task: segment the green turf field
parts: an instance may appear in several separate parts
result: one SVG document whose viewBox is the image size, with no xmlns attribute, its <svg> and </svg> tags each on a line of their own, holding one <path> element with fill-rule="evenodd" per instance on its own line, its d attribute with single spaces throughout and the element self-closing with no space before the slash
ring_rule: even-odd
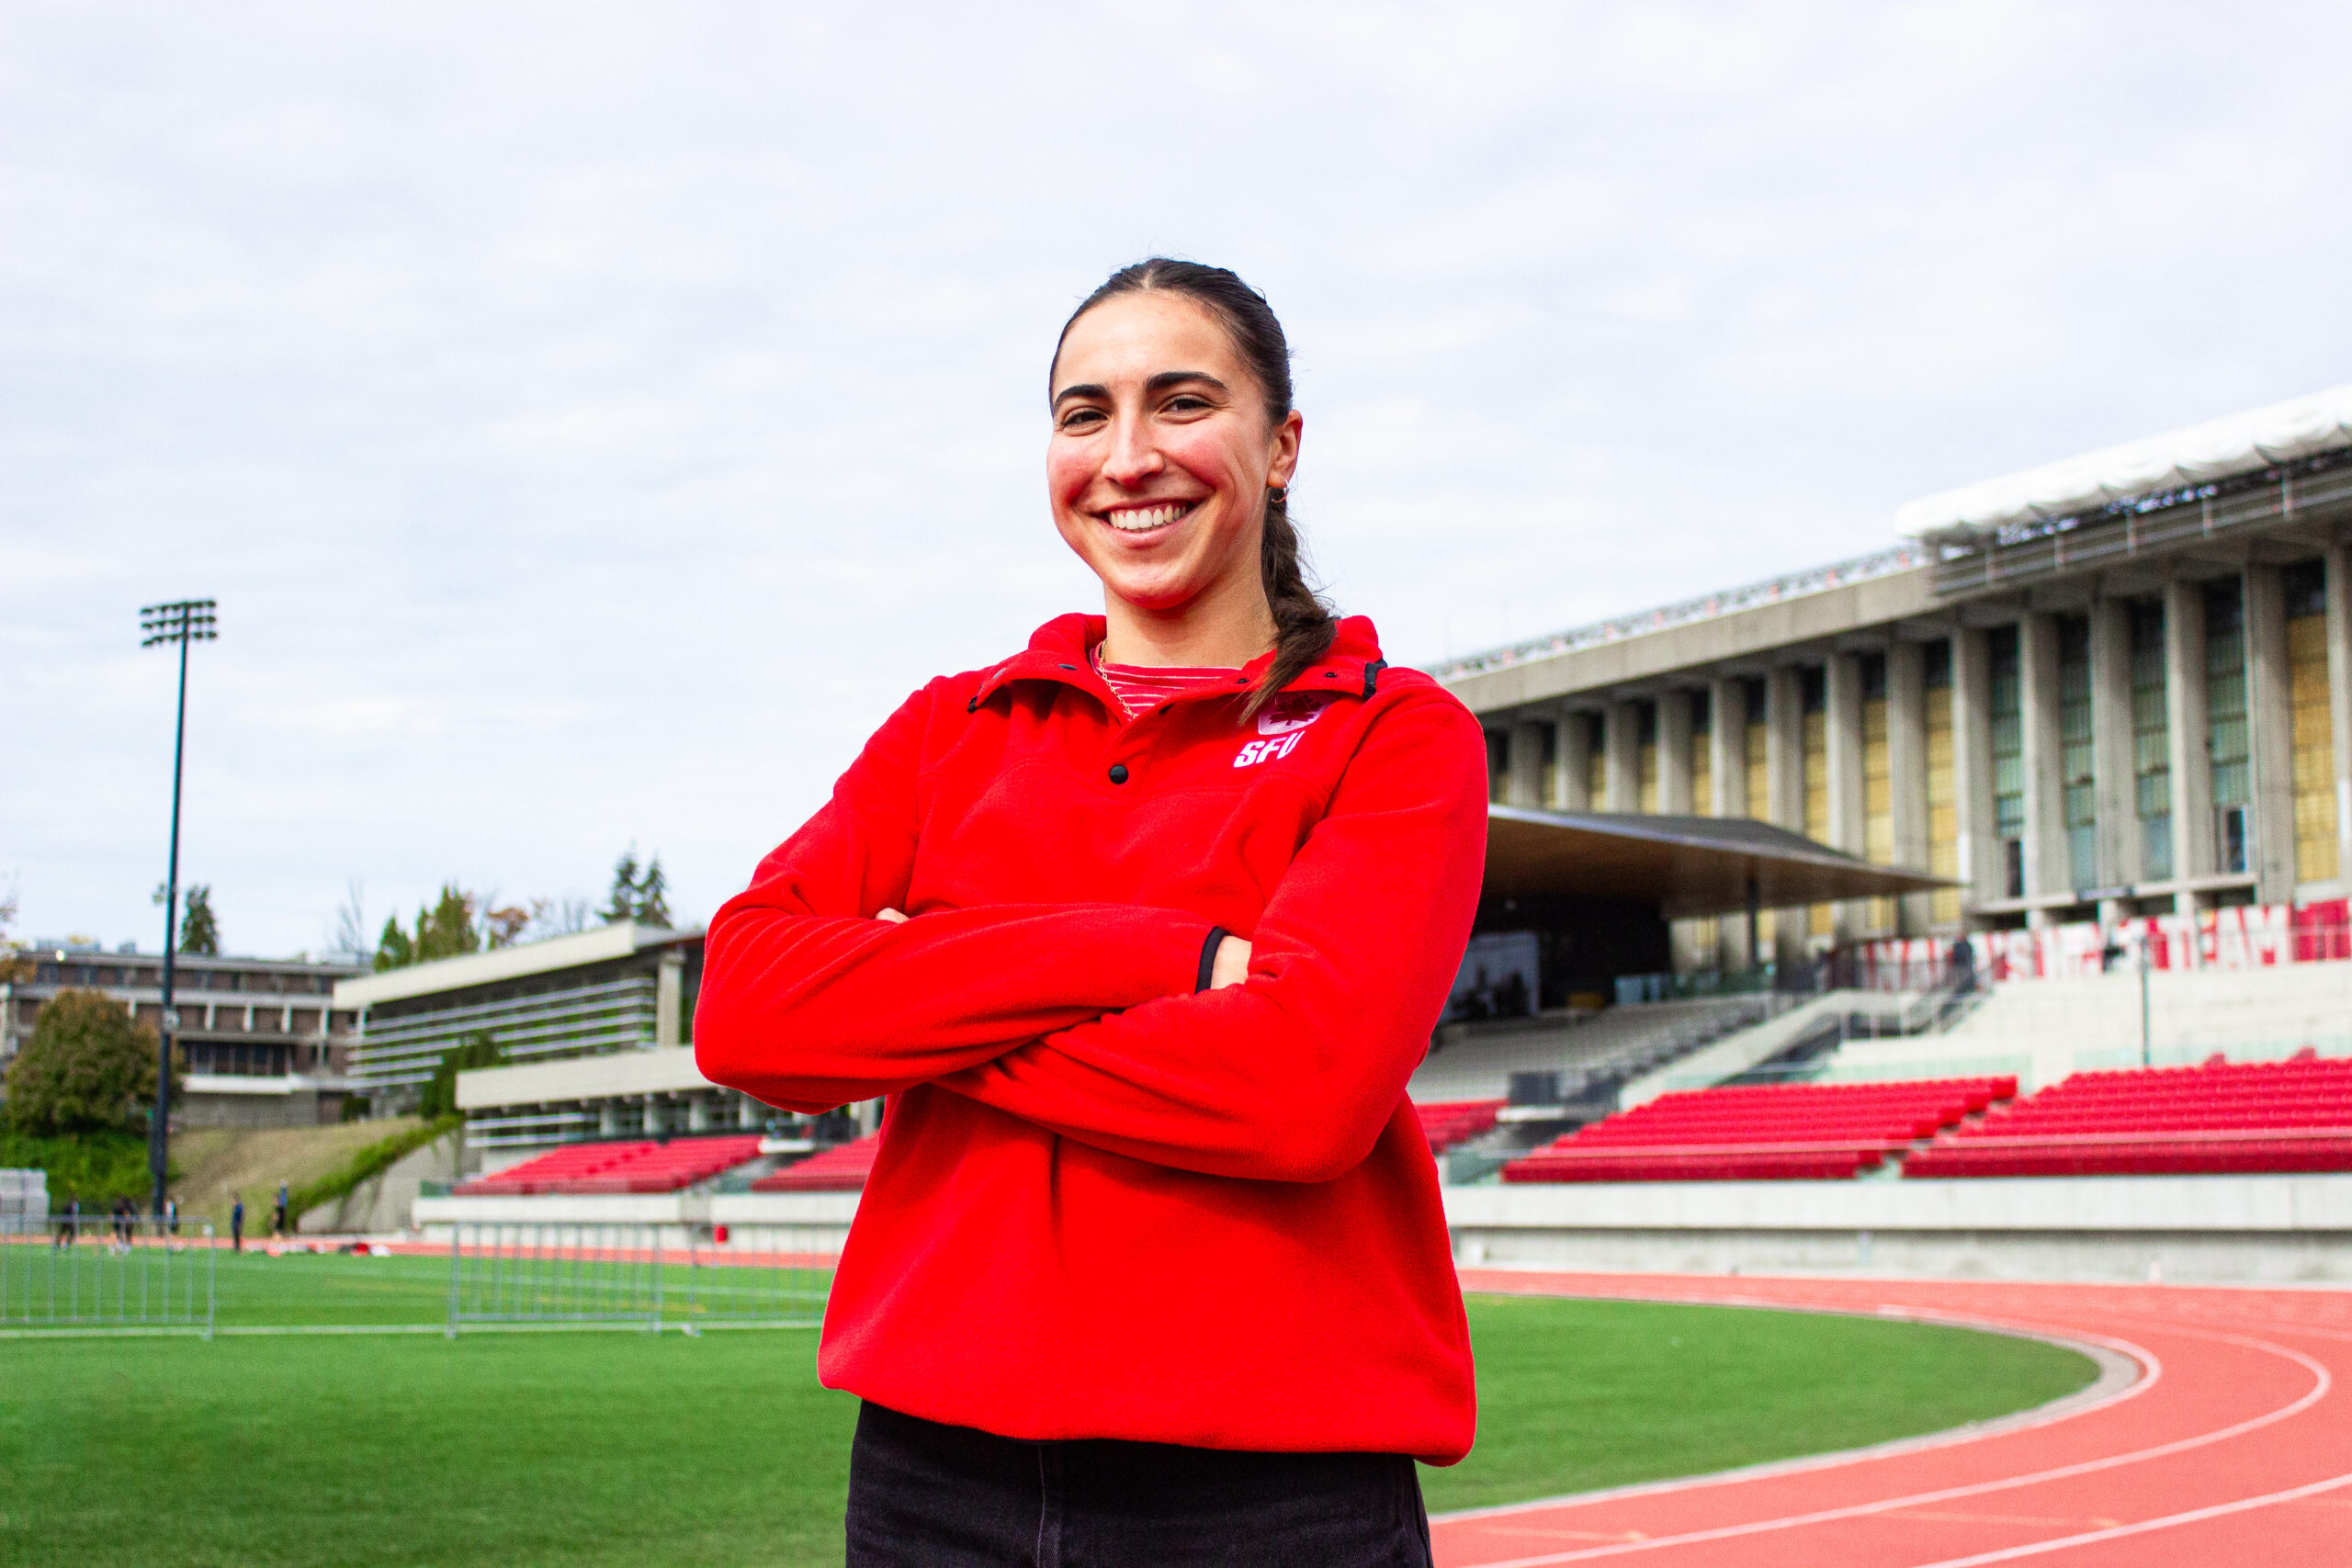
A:
<svg viewBox="0 0 2352 1568">
<path fill-rule="evenodd" d="M 687 1337 L 623 1332 L 438 1335 L 0 1340 L 0 1560 L 14 1565 L 180 1565 L 775 1564 L 839 1562 L 839 1515 L 855 1400 L 816 1386 L 812 1330 L 739 1329 Z M 1442 1510 L 1762 1461 L 1919 1433 L 2039 1403 L 2087 1383 L 2095 1370 L 2085 1358 L 2032 1342 L 1904 1323 L 1714 1308 L 1482 1296 L 1470 1304 L 1483 1400 L 1478 1450 L 1459 1468 L 1423 1472 L 1431 1509 Z M 220 1322 L 441 1322 L 447 1266 L 434 1259 L 260 1258 L 221 1258 Z"/>
</svg>

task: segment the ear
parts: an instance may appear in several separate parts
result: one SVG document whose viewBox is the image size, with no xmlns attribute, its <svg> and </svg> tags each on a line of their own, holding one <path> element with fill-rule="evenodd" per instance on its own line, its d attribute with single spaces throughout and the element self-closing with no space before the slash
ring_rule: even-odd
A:
<svg viewBox="0 0 2352 1568">
<path fill-rule="evenodd" d="M 1303 430 L 1303 415 L 1294 408 L 1272 432 L 1271 439 L 1272 459 L 1266 482 L 1269 487 L 1288 488 L 1297 464 Z"/>
</svg>

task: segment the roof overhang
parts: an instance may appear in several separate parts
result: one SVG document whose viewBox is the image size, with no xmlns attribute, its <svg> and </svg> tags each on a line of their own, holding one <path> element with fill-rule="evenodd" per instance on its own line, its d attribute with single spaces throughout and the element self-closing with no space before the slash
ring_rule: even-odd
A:
<svg viewBox="0 0 2352 1568">
<path fill-rule="evenodd" d="M 702 937 L 701 927 L 666 928 L 620 921 L 584 932 L 415 964 L 338 981 L 333 997 L 335 1008 L 350 1008 L 460 989 L 627 957 L 644 950 L 690 942 Z"/>
<path fill-rule="evenodd" d="M 1752 897 L 1763 908 L 1929 891 L 1952 885 L 1923 872 L 1869 863 L 1777 827 L 1747 819 L 1612 813 L 1570 813 L 1493 805 L 1489 809 L 1485 891 L 1487 897 L 1557 897 L 1618 900 L 1657 906 L 1668 919 L 1700 918 L 1745 911 Z"/>
<path fill-rule="evenodd" d="M 1896 513 L 1897 530 L 1932 541 L 1959 540 L 2205 483 L 2352 444 L 2352 384 L 1962 487 L 1905 503 Z"/>
</svg>

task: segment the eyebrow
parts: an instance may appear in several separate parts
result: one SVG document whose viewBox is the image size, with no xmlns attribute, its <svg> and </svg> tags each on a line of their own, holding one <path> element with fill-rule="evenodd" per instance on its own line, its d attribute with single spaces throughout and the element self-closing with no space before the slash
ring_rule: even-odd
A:
<svg viewBox="0 0 2352 1568">
<path fill-rule="evenodd" d="M 1155 374 L 1144 384 L 1147 395 L 1161 392 L 1179 385 L 1192 383 L 1204 384 L 1221 392 L 1229 393 L 1229 388 L 1218 378 L 1204 371 L 1191 370 L 1171 370 Z M 1074 398 L 1108 399 L 1108 389 L 1098 383 L 1083 383 L 1066 387 L 1053 398 L 1050 407 L 1058 408 L 1065 400 Z"/>
</svg>

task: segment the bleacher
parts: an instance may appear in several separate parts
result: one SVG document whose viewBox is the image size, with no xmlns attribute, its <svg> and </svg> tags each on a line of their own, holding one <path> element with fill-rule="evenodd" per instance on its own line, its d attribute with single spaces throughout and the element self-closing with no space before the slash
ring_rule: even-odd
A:
<svg viewBox="0 0 2352 1568">
<path fill-rule="evenodd" d="M 862 1190 L 871 1171 L 882 1141 L 879 1133 L 822 1151 L 752 1184 L 752 1192 L 814 1191 L 854 1191 Z"/>
<path fill-rule="evenodd" d="M 1506 1100 L 1494 1099 L 1418 1104 L 1415 1108 L 1432 1154 L 1437 1155 L 1491 1130 Z"/>
<path fill-rule="evenodd" d="M 2199 1067 L 2082 1072 L 1939 1141 L 1906 1161 L 1904 1175 L 1915 1178 L 2240 1173 L 2352 1170 L 2352 1059 L 2321 1060 L 2309 1049 L 2288 1062 L 2230 1065 L 2218 1055 Z"/>
<path fill-rule="evenodd" d="M 1556 1074 L 1562 1099 L 1589 1100 L 1612 1095 L 1620 1084 L 1769 1016 L 1775 1000 L 1768 996 L 1747 995 L 1620 1006 L 1591 1015 L 1545 1015 L 1542 1019 L 1448 1025 L 1440 1031 L 1434 1047 L 1412 1077 L 1408 1093 L 1434 1104 L 1505 1096 L 1514 1076 L 1531 1072 Z"/>
<path fill-rule="evenodd" d="M 759 1156 L 760 1136 L 747 1135 L 580 1144 L 564 1146 L 453 1189 L 453 1196 L 577 1195 L 670 1192 L 702 1182 Z"/>
<path fill-rule="evenodd" d="M 1848 1179 L 2016 1094 L 2014 1077 L 1980 1077 L 1856 1085 L 1786 1085 L 1718 1088 L 1665 1095 L 1579 1129 L 1501 1168 L 1502 1179 L 1512 1182 Z"/>
</svg>

